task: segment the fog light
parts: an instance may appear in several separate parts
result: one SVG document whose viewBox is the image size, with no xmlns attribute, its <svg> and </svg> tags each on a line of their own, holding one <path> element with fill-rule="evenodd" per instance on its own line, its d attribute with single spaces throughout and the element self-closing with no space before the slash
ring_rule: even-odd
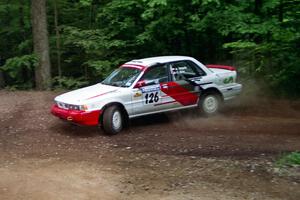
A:
<svg viewBox="0 0 300 200">
<path fill-rule="evenodd" d="M 68 116 L 67 119 L 68 121 L 72 121 L 74 119 L 70 116 Z"/>
</svg>

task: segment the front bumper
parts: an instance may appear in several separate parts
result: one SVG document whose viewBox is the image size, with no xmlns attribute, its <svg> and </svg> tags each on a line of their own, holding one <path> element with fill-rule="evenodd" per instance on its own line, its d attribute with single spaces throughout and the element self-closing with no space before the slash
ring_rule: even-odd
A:
<svg viewBox="0 0 300 200">
<path fill-rule="evenodd" d="M 91 126 L 95 126 L 99 124 L 99 117 L 101 114 L 101 110 L 91 111 L 86 111 L 72 110 L 68 110 L 60 108 L 59 108 L 56 104 L 51 107 L 51 113 L 56 116 L 60 118 L 77 124 Z"/>
</svg>

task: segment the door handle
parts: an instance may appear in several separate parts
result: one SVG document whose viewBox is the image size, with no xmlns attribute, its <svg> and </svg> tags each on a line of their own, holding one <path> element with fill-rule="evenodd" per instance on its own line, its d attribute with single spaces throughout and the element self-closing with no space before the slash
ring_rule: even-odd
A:
<svg viewBox="0 0 300 200">
<path fill-rule="evenodd" d="M 167 89 L 168 88 L 168 84 L 162 84 L 162 86 L 161 84 L 162 88 Z"/>
<path fill-rule="evenodd" d="M 171 85 L 171 86 L 168 87 L 170 88 L 174 88 L 179 87 L 175 85 Z"/>
</svg>

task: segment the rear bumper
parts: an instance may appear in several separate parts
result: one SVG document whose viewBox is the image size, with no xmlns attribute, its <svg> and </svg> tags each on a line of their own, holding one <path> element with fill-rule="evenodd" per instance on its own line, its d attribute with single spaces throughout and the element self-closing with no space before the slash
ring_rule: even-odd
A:
<svg viewBox="0 0 300 200">
<path fill-rule="evenodd" d="M 225 102 L 227 100 L 229 100 L 236 97 L 237 96 L 242 92 L 242 85 L 237 83 L 233 84 L 235 85 L 228 86 L 228 87 L 221 90 L 222 93 L 224 97 Z"/>
<path fill-rule="evenodd" d="M 71 110 L 67 110 L 60 108 L 56 105 L 53 105 L 51 108 L 51 112 L 53 115 L 65 120 L 78 124 L 83 125 L 91 126 L 95 126 L 99 124 L 99 117 L 101 114 L 101 110 L 91 111 L 85 111 Z"/>
</svg>

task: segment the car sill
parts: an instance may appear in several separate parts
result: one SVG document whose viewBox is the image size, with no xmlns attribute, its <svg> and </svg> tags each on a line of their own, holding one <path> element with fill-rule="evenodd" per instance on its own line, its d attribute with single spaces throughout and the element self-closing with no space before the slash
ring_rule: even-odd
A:
<svg viewBox="0 0 300 200">
<path fill-rule="evenodd" d="M 199 104 L 195 104 L 193 105 L 187 106 L 176 108 L 167 109 L 158 111 L 144 113 L 140 114 L 134 115 L 129 116 L 130 119 L 138 117 L 147 115 L 160 113 L 165 112 L 174 111 L 178 110 L 191 108 L 199 106 L 197 105 Z"/>
</svg>

